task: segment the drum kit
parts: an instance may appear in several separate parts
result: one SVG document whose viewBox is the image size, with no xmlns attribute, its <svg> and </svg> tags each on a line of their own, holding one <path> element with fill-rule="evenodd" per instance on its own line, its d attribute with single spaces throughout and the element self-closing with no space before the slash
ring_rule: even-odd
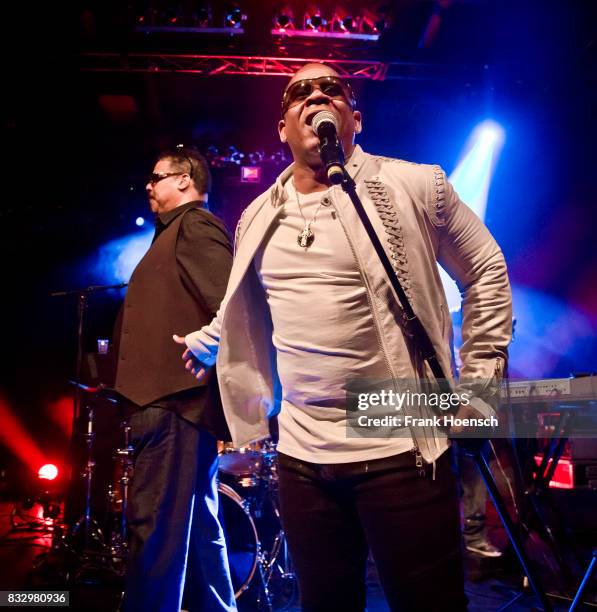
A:
<svg viewBox="0 0 597 612">
<path fill-rule="evenodd" d="M 237 449 L 229 443 L 218 442 L 219 466 L 218 481 L 219 513 L 225 536 L 232 582 L 236 598 L 252 604 L 244 609 L 272 612 L 288 608 L 296 599 L 297 587 L 279 514 L 277 456 L 274 442 L 269 439 Z M 114 577 L 123 577 L 126 568 L 127 548 L 127 511 L 130 483 L 134 475 L 134 448 L 131 441 L 131 427 L 125 419 L 120 424 L 120 442 L 112 454 L 113 475 L 105 493 L 93 494 L 102 483 L 96 481 L 96 469 L 99 465 L 94 454 L 96 403 L 98 397 L 116 403 L 118 399 L 110 396 L 109 390 L 78 385 L 88 396 L 85 434 L 86 460 L 82 472 L 85 503 L 81 518 L 55 531 L 54 548 L 67 551 L 76 562 L 71 564 L 68 579 L 76 582 L 93 581 L 109 572 Z M 105 512 L 94 511 L 94 500 L 105 498 Z"/>
<path fill-rule="evenodd" d="M 227 543 L 227 549 L 233 585 L 237 599 L 256 582 L 258 587 L 257 596 L 258 607 L 268 610 L 283 610 L 291 604 L 296 594 L 296 582 L 289 556 L 284 532 L 281 525 L 277 490 L 278 480 L 275 444 L 269 439 L 236 449 L 228 443 L 220 445 L 219 462 L 219 482 L 218 487 L 222 521 Z"/>
</svg>

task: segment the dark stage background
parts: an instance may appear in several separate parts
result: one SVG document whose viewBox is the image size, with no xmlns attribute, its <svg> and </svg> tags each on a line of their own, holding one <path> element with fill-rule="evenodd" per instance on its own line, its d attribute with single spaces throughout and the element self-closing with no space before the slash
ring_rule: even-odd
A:
<svg viewBox="0 0 597 612">
<path fill-rule="evenodd" d="M 178 43 L 131 34 L 131 3 L 82 3 L 59 25 L 57 16 L 29 15 L 6 21 L 6 28 L 34 17 L 38 25 L 30 36 L 17 36 L 6 56 L 10 85 L 4 89 L 1 231 L 3 333 L 0 402 L 3 430 L 0 446 L 0 465 L 13 480 L 38 456 L 60 462 L 64 457 L 70 418 L 68 378 L 73 376 L 76 345 L 76 298 L 49 298 L 49 292 L 108 282 L 97 266 L 100 249 L 109 242 L 145 231 L 150 223 L 143 182 L 159 149 L 181 142 L 197 145 L 203 152 L 215 145 L 222 156 L 230 145 L 246 153 L 263 150 L 267 156 L 283 150 L 275 132 L 285 77 L 236 75 L 205 76 L 164 70 L 157 72 L 94 72 L 79 69 L 85 51 L 102 49 L 120 52 L 164 44 L 178 52 L 190 46 L 195 53 L 213 51 L 200 37 Z M 388 3 L 397 17 L 380 42 L 365 54 L 386 61 L 420 62 L 433 68 L 425 79 L 415 70 L 396 80 L 354 80 L 358 106 L 364 115 L 364 130 L 357 140 L 368 151 L 424 163 L 439 163 L 450 174 L 472 129 L 489 117 L 505 128 L 506 140 L 490 186 L 486 222 L 505 252 L 515 293 L 517 337 L 512 348 L 512 373 L 530 378 L 567 376 L 572 372 L 597 371 L 597 249 L 595 245 L 597 73 L 594 2 L 502 2 L 448 1 L 437 36 L 426 46 L 418 43 L 436 4 L 422 1 Z M 259 185 L 240 183 L 238 166 L 214 167 L 213 209 L 233 229 L 242 209 L 271 182 L 284 166 L 270 160 L 262 163 L 263 178 Z M 281 54 L 285 51 L 271 42 L 268 16 L 264 27 L 256 16 L 275 12 L 274 2 L 247 3 L 247 42 L 225 41 L 227 52 Z M 121 292 L 90 296 L 85 318 L 84 349 L 94 351 L 97 338 L 109 338 Z M 305 46 L 300 57 L 336 57 L 337 51 Z M 147 220 L 143 229 L 134 224 L 138 215 Z"/>
</svg>

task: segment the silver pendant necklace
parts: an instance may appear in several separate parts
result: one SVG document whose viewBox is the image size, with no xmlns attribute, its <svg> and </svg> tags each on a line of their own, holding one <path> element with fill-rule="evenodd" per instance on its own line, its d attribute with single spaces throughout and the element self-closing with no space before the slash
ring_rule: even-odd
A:
<svg viewBox="0 0 597 612">
<path fill-rule="evenodd" d="M 302 231 L 298 234 L 297 241 L 300 247 L 307 248 L 313 244 L 315 238 L 310 226 L 315 222 L 318 213 L 323 204 L 323 197 L 320 202 L 312 218 L 308 222 L 303 213 L 299 198 L 299 194 L 293 181 L 293 185 L 295 188 L 296 198 L 300 213 L 305 225 Z"/>
</svg>

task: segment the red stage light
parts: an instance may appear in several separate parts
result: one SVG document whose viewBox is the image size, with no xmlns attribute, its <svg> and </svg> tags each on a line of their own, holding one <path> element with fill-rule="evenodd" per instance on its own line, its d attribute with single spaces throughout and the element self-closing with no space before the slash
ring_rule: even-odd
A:
<svg viewBox="0 0 597 612">
<path fill-rule="evenodd" d="M 56 465 L 50 464 L 45 464 L 39 468 L 38 473 L 38 477 L 41 479 L 52 481 L 58 476 L 58 469 Z"/>
<path fill-rule="evenodd" d="M 43 464 L 46 458 L 17 415 L 19 412 L 18 408 L 10 406 L 3 396 L 0 395 L 0 422 L 2 425 L 0 428 L 0 441 L 33 472 L 37 466 Z"/>
<path fill-rule="evenodd" d="M 259 183 L 261 180 L 261 168 L 257 166 L 241 166 L 241 182 Z"/>
<path fill-rule="evenodd" d="M 549 488 L 570 489 L 574 489 L 575 483 L 574 465 L 570 459 L 560 458 L 556 466 L 554 474 L 549 483 Z M 536 463 L 539 467 L 544 457 L 540 454 L 534 457 Z M 551 466 L 553 459 L 549 458 L 546 472 Z"/>
</svg>

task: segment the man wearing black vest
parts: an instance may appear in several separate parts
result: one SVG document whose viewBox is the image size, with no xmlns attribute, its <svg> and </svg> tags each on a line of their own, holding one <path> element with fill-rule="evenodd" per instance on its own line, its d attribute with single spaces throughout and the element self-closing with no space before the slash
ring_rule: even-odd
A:
<svg viewBox="0 0 597 612">
<path fill-rule="evenodd" d="M 160 154 L 146 186 L 151 209 L 155 214 L 156 232 L 151 246 L 132 274 L 122 312 L 120 333 L 115 336 L 119 346 L 115 388 L 128 400 L 135 453 L 135 461 L 128 516 L 130 537 L 124 608 L 128 612 L 178 612 L 185 590 L 185 607 L 191 611 L 236 610 L 222 530 L 217 517 L 217 456 L 216 439 L 227 439 L 229 435 L 222 412 L 215 376 L 196 384 L 178 364 L 179 349 L 171 340 L 173 331 L 192 330 L 212 320 L 225 292 L 232 261 L 231 243 L 223 223 L 206 209 L 211 180 L 206 162 L 194 149 L 180 147 Z"/>
</svg>

